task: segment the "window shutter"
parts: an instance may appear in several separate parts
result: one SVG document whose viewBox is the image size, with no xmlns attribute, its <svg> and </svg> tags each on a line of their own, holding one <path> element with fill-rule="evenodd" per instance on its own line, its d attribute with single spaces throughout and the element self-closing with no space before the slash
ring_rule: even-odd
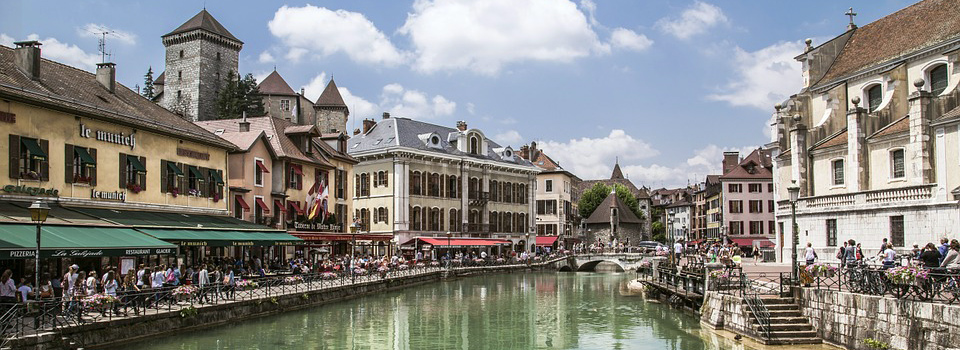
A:
<svg viewBox="0 0 960 350">
<path fill-rule="evenodd" d="M 44 159 L 41 163 L 41 181 L 49 181 L 49 160 L 50 156 L 49 147 L 49 141 L 41 139 L 39 143 L 42 151 L 47 155 L 47 159 Z"/>
<path fill-rule="evenodd" d="M 146 190 L 147 186 L 146 185 L 146 172 L 145 172 L 138 174 L 139 178 L 139 184 L 141 188 L 141 192 L 142 191 Z M 145 169 L 147 167 L 146 158 L 144 157 L 139 157 L 140 162 L 144 165 Z"/>
<path fill-rule="evenodd" d="M 189 169 L 187 165 L 182 163 L 177 163 L 177 165 L 181 170 L 184 175 L 178 179 L 178 187 L 180 194 L 184 194 L 187 192 L 189 184 Z"/>
<path fill-rule="evenodd" d="M 216 186 L 217 193 L 220 197 L 221 199 L 224 198 L 223 193 L 223 189 L 226 184 L 222 185 L 218 184 L 214 185 Z M 224 179 L 223 172 L 223 170 L 217 170 L 217 172 L 220 176 L 221 179 Z"/>
<path fill-rule="evenodd" d="M 119 160 L 118 164 L 119 172 L 119 187 L 121 190 L 127 188 L 127 176 L 128 178 L 127 169 L 127 165 L 128 161 L 127 159 L 127 155 L 123 153 L 119 153 Z"/>
<path fill-rule="evenodd" d="M 299 180 L 297 183 L 297 188 L 298 190 L 302 190 L 303 188 L 303 183 L 305 182 L 304 175 L 296 175 L 299 176 Z M 302 166 L 298 165 L 297 166 L 299 171 L 300 169 L 301 174 L 303 173 L 303 169 Z"/>
<path fill-rule="evenodd" d="M 9 177 L 15 179 L 20 178 L 19 164 L 20 146 L 20 137 L 17 135 L 9 135 Z"/>
<path fill-rule="evenodd" d="M 160 185 L 161 193 L 168 193 L 168 169 L 167 161 L 161 159 L 160 167 L 161 177 L 161 181 Z"/>
<path fill-rule="evenodd" d="M 97 153 L 96 149 L 88 149 L 88 151 L 90 155 L 93 159 L 96 164 L 95 165 L 95 166 L 90 169 L 90 182 L 91 186 L 96 186 L 97 182 L 97 170 L 99 163 L 97 160 Z"/>
<path fill-rule="evenodd" d="M 65 162 L 65 183 L 73 183 L 74 178 L 73 159 L 74 149 L 73 145 L 67 144 L 65 146 L 64 158 Z"/>
</svg>

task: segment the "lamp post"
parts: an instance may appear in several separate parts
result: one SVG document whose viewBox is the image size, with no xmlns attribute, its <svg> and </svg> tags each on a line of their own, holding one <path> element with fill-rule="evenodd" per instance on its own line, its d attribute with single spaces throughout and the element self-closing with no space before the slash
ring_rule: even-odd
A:
<svg viewBox="0 0 960 350">
<path fill-rule="evenodd" d="M 358 219 L 355 218 L 350 228 L 352 239 L 350 261 L 349 265 L 352 283 L 355 283 L 355 276 L 354 267 L 356 244 L 356 234 L 359 228 Z"/>
<path fill-rule="evenodd" d="M 791 206 L 792 237 L 791 252 L 791 264 L 792 268 L 791 273 L 791 278 L 793 281 L 797 281 L 797 273 L 798 267 L 797 262 L 798 230 L 796 220 L 796 203 L 799 197 L 800 189 L 795 180 L 788 188 Z"/>
<path fill-rule="evenodd" d="M 447 253 L 448 257 L 447 262 L 447 268 L 449 269 L 451 265 L 452 261 L 451 246 L 451 240 L 452 234 L 451 230 L 446 232 L 447 242 Z"/>
<path fill-rule="evenodd" d="M 37 224 L 36 235 L 35 266 L 34 276 L 35 278 L 34 290 L 35 297 L 39 302 L 40 295 L 39 291 L 40 257 L 42 224 L 46 221 L 50 209 L 43 200 L 37 200 L 28 208 L 31 214 L 31 220 Z"/>
</svg>

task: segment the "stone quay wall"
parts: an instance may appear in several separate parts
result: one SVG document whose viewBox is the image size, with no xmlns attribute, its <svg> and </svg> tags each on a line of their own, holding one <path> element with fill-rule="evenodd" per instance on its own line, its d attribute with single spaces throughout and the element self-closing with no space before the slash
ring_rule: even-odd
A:
<svg viewBox="0 0 960 350">
<path fill-rule="evenodd" d="M 310 292 L 298 293 L 198 307 L 195 315 L 182 318 L 179 312 L 171 312 L 92 323 L 63 329 L 57 334 L 51 333 L 17 339 L 11 344 L 14 349 L 26 348 L 37 349 L 59 349 L 63 347 L 62 338 L 67 338 L 85 347 L 99 347 L 120 345 L 152 337 L 217 326 L 253 318 L 316 306 L 438 281 L 449 278 L 518 271 L 544 268 L 539 266 L 506 265 L 486 267 L 469 267 L 450 270 L 440 270 L 422 274 L 349 284 Z"/>
<path fill-rule="evenodd" d="M 805 288 L 795 292 L 804 317 L 808 317 L 820 337 L 828 342 L 840 345 L 850 349 L 873 349 L 864 343 L 865 339 L 871 338 L 889 344 L 892 349 L 933 350 L 960 349 L 960 305 L 952 305 L 904 300 L 892 298 L 835 291 Z"/>
<path fill-rule="evenodd" d="M 760 338 L 752 326 L 752 322 L 747 312 L 748 307 L 744 303 L 742 298 L 736 296 L 721 294 L 715 291 L 708 291 L 704 296 L 703 303 L 700 310 L 700 315 L 701 325 L 716 330 L 726 330 L 741 334 L 747 335 L 754 338 Z"/>
</svg>

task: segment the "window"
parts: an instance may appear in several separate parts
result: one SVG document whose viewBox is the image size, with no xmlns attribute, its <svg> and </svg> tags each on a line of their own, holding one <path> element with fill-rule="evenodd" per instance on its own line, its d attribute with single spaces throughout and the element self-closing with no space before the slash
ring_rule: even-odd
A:
<svg viewBox="0 0 960 350">
<path fill-rule="evenodd" d="M 469 145 L 469 153 L 475 155 L 480 154 L 480 142 L 479 138 L 475 136 L 471 136 L 470 138 Z"/>
<path fill-rule="evenodd" d="M 743 222 L 741 221 L 731 221 L 729 224 L 729 233 L 732 235 L 738 235 L 743 234 Z"/>
<path fill-rule="evenodd" d="M 161 162 L 161 177 L 163 181 L 160 189 L 162 193 L 180 193 L 181 191 L 180 187 L 182 180 L 185 176 L 182 164 L 163 160 Z"/>
<path fill-rule="evenodd" d="M 774 213 L 775 211 L 775 202 L 772 200 L 768 200 L 768 213 Z M 773 232 L 773 230 L 770 231 Z"/>
<path fill-rule="evenodd" d="M 288 168 L 288 188 L 298 190 L 302 189 L 302 180 L 303 174 L 301 165 L 291 164 Z"/>
<path fill-rule="evenodd" d="M 749 206 L 748 211 L 749 209 L 749 213 L 762 213 L 763 211 L 763 201 L 761 200 L 749 200 L 748 204 Z"/>
<path fill-rule="evenodd" d="M 768 234 L 772 234 L 771 235 L 776 233 L 776 222 L 774 221 L 768 221 Z"/>
<path fill-rule="evenodd" d="M 178 74 L 178 80 L 182 80 L 182 71 L 178 71 L 177 76 Z"/>
<path fill-rule="evenodd" d="M 553 190 L 553 180 L 545 180 L 545 192 L 552 192 Z"/>
<path fill-rule="evenodd" d="M 904 149 L 897 149 L 890 152 L 891 164 L 891 178 L 897 179 L 904 178 L 905 174 L 904 165 Z"/>
<path fill-rule="evenodd" d="M 772 193 L 773 191 L 774 193 L 774 187 L 773 183 L 769 183 L 767 187 L 768 187 L 768 192 Z"/>
<path fill-rule="evenodd" d="M 832 162 L 832 169 L 833 183 L 836 187 L 844 184 L 844 162 L 841 158 Z"/>
<path fill-rule="evenodd" d="M 946 64 L 941 64 L 929 71 L 929 77 L 931 92 L 934 96 L 938 96 L 945 90 L 948 85 L 948 73 Z"/>
<path fill-rule="evenodd" d="M 233 205 L 234 213 L 234 218 L 238 219 L 243 220 L 243 211 L 244 211 L 242 203 L 241 205 L 242 198 L 238 195 L 236 195 L 234 201 Z"/>
<path fill-rule="evenodd" d="M 254 214 L 254 222 L 258 224 L 265 224 L 265 216 L 264 218 L 265 211 L 268 211 L 269 209 L 264 207 L 263 196 L 254 196 L 255 200 L 254 207 L 255 205 Z"/>
<path fill-rule="evenodd" d="M 741 193 L 742 191 L 742 184 L 729 184 L 728 187 L 728 192 L 733 193 Z"/>
<path fill-rule="evenodd" d="M 867 90 L 867 105 L 869 112 L 873 112 L 879 107 L 882 102 L 882 88 L 881 84 L 875 84 Z"/>
<path fill-rule="evenodd" d="M 181 90 L 177 90 L 177 99 L 179 102 L 182 98 L 182 92 Z"/>
<path fill-rule="evenodd" d="M 748 187 L 748 191 L 751 193 L 762 193 L 762 184 L 749 184 Z"/>
<path fill-rule="evenodd" d="M 255 186 L 263 187 L 264 175 L 265 173 L 269 173 L 269 169 L 265 166 L 263 160 L 255 157 Z"/>
<path fill-rule="evenodd" d="M 359 186 L 360 190 L 359 192 L 359 196 L 370 196 L 370 183 L 369 174 L 365 173 L 359 174 Z"/>
<path fill-rule="evenodd" d="M 730 213 L 742 213 L 742 200 L 731 200 L 730 202 L 729 200 Z"/>
<path fill-rule="evenodd" d="M 187 185 L 188 193 L 192 195 L 199 195 L 203 186 L 202 186 L 205 181 L 205 178 L 201 171 L 195 166 L 188 166 L 187 179 Z"/>
<path fill-rule="evenodd" d="M 125 188 L 134 193 L 137 193 L 146 189 L 146 169 L 145 167 L 146 161 L 145 157 L 139 157 L 132 155 L 127 155 L 120 152 L 120 173 L 119 177 L 120 181 L 120 188 Z"/>
<path fill-rule="evenodd" d="M 536 200 L 537 210 L 537 214 L 542 215 L 555 215 L 557 212 L 557 200 Z"/>
<path fill-rule="evenodd" d="M 901 214 L 900 216 L 890 216 L 890 243 L 897 247 L 904 247 L 904 218 Z"/>
<path fill-rule="evenodd" d="M 460 189 L 461 185 L 456 176 L 450 176 L 448 179 L 448 184 L 446 188 L 447 192 L 447 198 L 460 198 Z"/>
<path fill-rule="evenodd" d="M 827 246 L 832 247 L 837 246 L 837 224 L 836 219 L 826 219 L 826 238 Z"/>
<path fill-rule="evenodd" d="M 184 58 L 184 52 L 185 51 L 181 50 L 179 52 L 179 58 Z"/>
<path fill-rule="evenodd" d="M 285 99 L 281 99 L 283 100 L 280 100 L 280 110 L 283 111 L 290 111 L 290 100 Z"/>
<path fill-rule="evenodd" d="M 763 233 L 764 222 L 762 221 L 750 221 L 749 224 L 749 234 L 754 235 L 762 235 Z"/>
<path fill-rule="evenodd" d="M 462 220 L 461 213 L 456 209 L 450 209 L 449 214 L 449 223 L 448 230 L 455 232 L 462 232 Z"/>
<path fill-rule="evenodd" d="M 222 53 L 218 52 L 216 54 L 216 60 L 219 61 L 221 60 L 221 54 Z"/>
<path fill-rule="evenodd" d="M 375 174 L 377 175 L 376 176 L 375 187 L 381 186 L 385 187 L 388 186 L 388 172 L 386 171 L 380 171 Z"/>
<path fill-rule="evenodd" d="M 87 184 L 92 186 L 96 185 L 97 166 L 96 155 L 97 157 L 96 149 L 80 147 L 67 144 L 65 147 L 65 155 L 67 155 L 65 170 L 65 183 L 74 183 Z M 121 167 L 125 162 L 125 157 L 121 157 Z"/>
<path fill-rule="evenodd" d="M 410 211 L 410 220 L 409 218 L 410 226 L 410 230 L 415 231 L 422 231 L 422 216 L 420 207 L 413 207 Z"/>
<path fill-rule="evenodd" d="M 388 222 L 388 209 L 384 207 L 379 208 L 379 209 L 376 221 L 386 223 Z"/>
<path fill-rule="evenodd" d="M 418 171 L 412 171 L 410 174 L 410 185 L 409 183 L 410 188 L 409 190 L 411 195 L 422 195 L 422 186 L 421 173 Z"/>
<path fill-rule="evenodd" d="M 345 193 L 347 172 L 345 170 L 341 170 L 337 169 L 335 174 L 336 188 L 336 198 L 341 199 L 346 199 Z M 344 218 L 342 215 L 338 214 L 337 215 L 338 218 Z M 345 215 L 346 212 L 342 213 Z"/>
<path fill-rule="evenodd" d="M 441 185 L 440 175 L 437 173 L 431 173 L 428 178 L 428 195 L 435 197 L 440 197 L 441 193 L 440 187 Z"/>
<path fill-rule="evenodd" d="M 49 181 L 48 169 L 48 141 L 46 140 L 23 137 L 16 135 L 9 135 L 9 142 L 10 166 L 9 174 L 12 179 L 24 179 L 44 181 Z"/>
</svg>

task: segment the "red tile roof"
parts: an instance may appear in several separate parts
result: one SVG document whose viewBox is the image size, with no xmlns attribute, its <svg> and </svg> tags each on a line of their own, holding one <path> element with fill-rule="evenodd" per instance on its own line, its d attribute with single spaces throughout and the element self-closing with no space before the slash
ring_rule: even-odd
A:
<svg viewBox="0 0 960 350">
<path fill-rule="evenodd" d="M 234 36 L 208 12 L 204 8 L 196 15 L 168 34 L 162 35 L 164 37 L 176 34 L 189 32 L 193 30 L 199 29 L 231 39 L 239 42 L 240 40 Z"/>
<path fill-rule="evenodd" d="M 250 125 L 250 129 L 249 133 L 256 133 L 261 130 L 266 134 L 270 145 L 274 153 L 277 157 L 285 157 L 304 162 L 322 165 L 333 167 L 323 156 L 315 152 L 311 156 L 305 153 L 283 132 L 286 128 L 294 125 L 293 123 L 282 119 L 267 116 L 263 117 L 246 118 Z M 213 131 L 222 129 L 226 133 L 235 133 L 240 132 L 239 125 L 242 119 L 227 119 L 223 120 L 200 121 L 195 123 L 208 130 Z"/>
<path fill-rule="evenodd" d="M 870 138 L 880 137 L 884 136 L 897 134 L 907 132 L 909 131 L 909 116 L 906 116 L 882 128 L 869 137 Z"/>
<path fill-rule="evenodd" d="M 772 179 L 772 162 L 768 153 L 758 148 L 745 157 L 738 165 L 725 174 L 720 177 L 721 180 L 740 179 Z"/>
<path fill-rule="evenodd" d="M 814 146 L 814 150 L 824 149 L 836 146 L 843 145 L 847 144 L 848 136 L 846 128 L 844 128 L 841 132 L 837 133 Z"/>
<path fill-rule="evenodd" d="M 264 95 L 274 95 L 297 96 L 297 94 L 280 75 L 275 69 L 274 71 L 265 78 L 263 80 L 258 86 L 259 92 Z"/>
<path fill-rule="evenodd" d="M 328 84 L 325 88 L 316 102 L 315 106 L 338 107 L 347 107 L 336 85 L 334 80 L 332 78 Z"/>
</svg>

